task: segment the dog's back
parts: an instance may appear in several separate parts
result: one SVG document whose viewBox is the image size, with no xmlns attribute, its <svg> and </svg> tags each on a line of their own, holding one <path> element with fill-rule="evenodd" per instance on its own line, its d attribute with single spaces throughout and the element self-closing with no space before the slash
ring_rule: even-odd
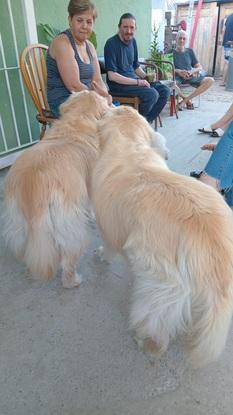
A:
<svg viewBox="0 0 233 415">
<path fill-rule="evenodd" d="M 64 286 L 69 287 L 76 285 L 80 282 L 80 277 L 74 272 L 79 258 L 87 242 L 87 225 L 89 205 L 88 189 L 90 184 L 90 173 L 98 154 L 97 122 L 109 108 L 105 99 L 92 92 L 85 91 L 77 95 L 72 96 L 61 106 L 62 118 L 56 121 L 40 143 L 25 151 L 17 160 L 10 170 L 6 179 L 6 190 L 5 194 L 6 208 L 6 236 L 9 244 L 17 256 L 23 259 L 32 275 L 44 279 L 51 278 L 61 263 L 63 269 L 62 278 Z"/>
<path fill-rule="evenodd" d="M 136 278 L 134 285 L 133 296 L 130 316 L 131 326 L 136 329 L 139 337 L 143 339 L 151 337 L 161 351 L 166 349 L 170 338 L 178 332 L 187 333 L 191 360 L 197 367 L 217 358 L 224 347 L 232 315 L 233 299 L 233 220 L 232 213 L 220 195 L 213 189 L 191 178 L 176 174 L 168 170 L 163 159 L 149 147 L 148 142 L 137 137 L 137 131 L 130 133 L 130 137 L 116 127 L 112 136 L 103 129 L 103 144 L 102 153 L 93 174 L 93 198 L 97 220 L 106 242 L 110 247 L 126 256 L 130 262 Z"/>
<path fill-rule="evenodd" d="M 17 160 L 10 170 L 6 179 L 5 199 L 6 203 L 6 235 L 9 245 L 16 255 L 25 261 L 32 275 L 42 278 L 51 278 L 58 268 L 60 260 L 60 250 L 66 244 L 76 245 L 75 240 L 82 232 L 87 219 L 86 215 L 88 208 L 87 178 L 88 174 L 87 167 L 80 151 L 75 151 L 74 146 L 58 139 L 57 142 L 43 141 L 26 151 Z M 79 210 L 79 215 L 74 210 Z"/>
</svg>

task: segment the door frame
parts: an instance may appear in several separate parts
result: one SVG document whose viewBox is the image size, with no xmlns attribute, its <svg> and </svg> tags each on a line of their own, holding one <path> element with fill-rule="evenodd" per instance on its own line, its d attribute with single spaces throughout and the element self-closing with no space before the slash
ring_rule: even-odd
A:
<svg viewBox="0 0 233 415">
<path fill-rule="evenodd" d="M 27 45 L 28 44 L 38 43 L 37 30 L 36 21 L 35 17 L 34 4 L 33 0 L 21 0 L 21 6 L 23 10 L 24 20 L 24 24 L 27 41 Z M 0 169 L 2 169 L 11 165 L 24 150 L 19 147 L 19 151 L 9 154 L 0 158 Z"/>
</svg>

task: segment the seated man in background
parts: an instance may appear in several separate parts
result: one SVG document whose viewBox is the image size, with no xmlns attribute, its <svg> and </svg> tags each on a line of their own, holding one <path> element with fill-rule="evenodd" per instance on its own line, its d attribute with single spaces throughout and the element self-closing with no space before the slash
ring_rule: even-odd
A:
<svg viewBox="0 0 233 415">
<path fill-rule="evenodd" d="M 195 55 L 193 49 L 185 47 L 187 36 L 185 30 L 181 30 L 177 32 L 176 44 L 176 48 L 173 52 L 174 64 L 175 68 L 175 72 L 178 94 L 181 96 L 182 100 L 179 107 L 182 111 L 183 108 L 194 109 L 191 99 L 198 96 L 204 92 L 211 87 L 214 82 L 213 78 L 205 76 L 202 72 L 202 67 Z M 182 84 L 189 84 L 196 88 L 193 92 L 186 96 L 182 93 L 179 87 Z"/>
<path fill-rule="evenodd" d="M 132 97 L 136 96 L 140 98 L 139 112 L 151 123 L 155 120 L 165 106 L 170 93 L 169 88 L 156 81 L 149 83 L 146 78 L 146 74 L 140 66 L 138 60 L 138 53 L 136 41 L 134 37 L 136 26 L 136 21 L 134 16 L 130 13 L 126 13 L 121 16 L 118 26 L 120 32 L 107 40 L 104 50 L 105 64 L 105 68 L 107 72 L 107 81 L 111 95 Z"/>
</svg>

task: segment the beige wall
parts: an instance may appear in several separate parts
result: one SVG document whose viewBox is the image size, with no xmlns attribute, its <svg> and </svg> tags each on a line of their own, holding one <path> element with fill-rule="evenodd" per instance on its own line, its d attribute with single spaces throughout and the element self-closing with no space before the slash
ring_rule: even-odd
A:
<svg viewBox="0 0 233 415">
<path fill-rule="evenodd" d="M 218 10 L 217 3 L 205 3 L 202 7 L 197 29 L 194 45 L 194 50 L 199 60 L 203 67 L 208 73 L 212 73 L 214 57 L 214 52 L 216 39 Z M 224 21 L 226 17 L 233 12 L 233 2 L 220 5 L 220 13 L 219 32 L 217 42 L 217 50 L 215 72 L 215 76 L 223 76 L 224 56 L 222 43 L 224 28 Z M 176 23 L 180 22 L 183 19 L 187 21 L 188 11 L 188 5 L 178 6 L 177 10 Z M 193 22 L 194 22 L 196 10 L 196 5 L 194 11 Z"/>
<path fill-rule="evenodd" d="M 214 54 L 215 40 L 216 36 L 217 22 L 218 7 L 217 9 L 216 3 L 210 3 L 206 4 L 203 4 L 198 22 L 197 30 L 196 34 L 193 48 L 196 54 L 199 61 L 205 70 L 210 74 L 212 73 Z M 182 19 L 187 21 L 188 11 L 188 6 L 178 6 L 177 10 L 177 14 L 176 21 L 178 24 Z M 194 8 L 193 23 L 194 23 L 196 12 L 196 7 Z"/>
</svg>

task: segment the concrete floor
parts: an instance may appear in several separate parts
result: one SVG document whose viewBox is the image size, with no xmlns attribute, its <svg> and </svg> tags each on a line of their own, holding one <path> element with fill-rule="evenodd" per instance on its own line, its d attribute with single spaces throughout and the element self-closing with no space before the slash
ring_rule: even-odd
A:
<svg viewBox="0 0 233 415">
<path fill-rule="evenodd" d="M 53 281 L 46 283 L 32 280 L 26 274 L 24 266 L 16 261 L 9 251 L 5 248 L 2 234 L 0 240 L 0 409 L 0 415 L 153 415 L 157 414 L 172 415 L 209 414 L 233 415 L 233 361 L 232 357 L 233 341 L 233 325 L 230 333 L 226 348 L 218 362 L 196 371 L 189 368 L 181 338 L 171 344 L 166 355 L 152 362 L 137 348 L 127 327 L 128 303 L 131 282 L 125 265 L 120 258 L 109 264 L 100 262 L 96 250 L 101 241 L 97 229 L 93 223 L 93 241 L 81 264 L 81 272 L 85 280 L 79 289 L 63 290 L 59 274 Z M 169 164 L 172 169 L 185 174 L 194 169 L 202 168 L 209 154 L 200 150 L 200 145 L 209 140 L 208 136 L 198 135 L 195 130 L 215 120 L 227 109 L 232 101 L 232 93 L 228 93 L 216 87 L 201 99 L 200 106 L 193 111 L 183 111 L 177 120 L 164 114 L 163 119 L 164 127 L 159 131 L 166 136 L 170 154 Z M 0 211 L 3 212 L 3 184 L 6 171 L 0 171 Z"/>
</svg>

